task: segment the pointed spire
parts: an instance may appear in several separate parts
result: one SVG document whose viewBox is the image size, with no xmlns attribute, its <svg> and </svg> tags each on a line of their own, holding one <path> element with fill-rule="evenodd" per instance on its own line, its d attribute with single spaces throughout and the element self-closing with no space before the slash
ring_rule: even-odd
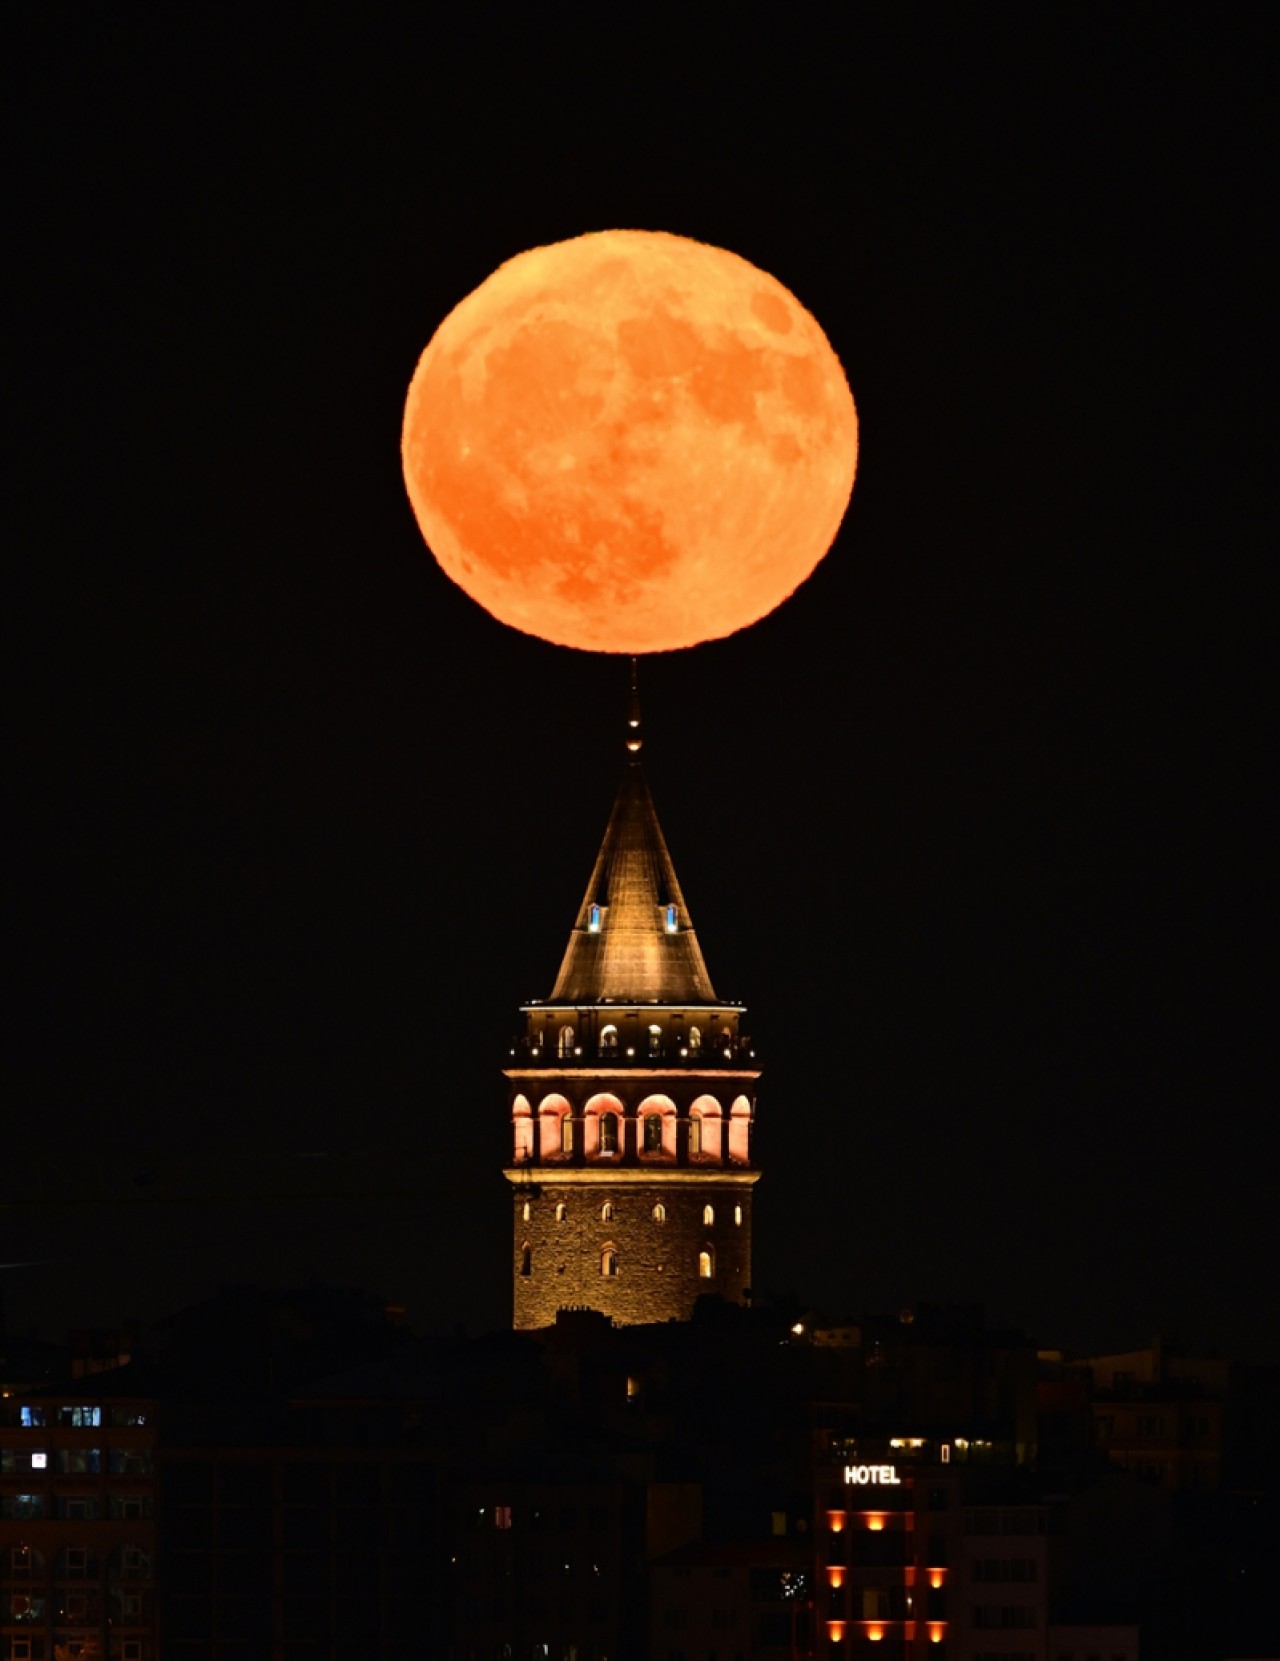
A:
<svg viewBox="0 0 1280 1661">
<path fill-rule="evenodd" d="M 639 756 L 642 744 L 636 660 L 632 658 L 626 741 L 628 764 L 551 997 L 551 1002 L 711 1003 L 717 1001 L 655 811 Z"/>
<path fill-rule="evenodd" d="M 641 728 L 641 713 L 638 686 L 637 658 L 633 655 L 630 659 L 630 696 L 628 712 L 626 747 L 633 760 L 637 762 L 643 743 Z"/>
</svg>

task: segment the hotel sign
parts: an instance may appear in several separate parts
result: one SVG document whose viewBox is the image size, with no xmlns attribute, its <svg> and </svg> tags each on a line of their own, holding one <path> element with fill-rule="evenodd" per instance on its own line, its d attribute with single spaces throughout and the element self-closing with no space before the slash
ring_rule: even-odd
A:
<svg viewBox="0 0 1280 1661">
<path fill-rule="evenodd" d="M 901 1480 L 894 1466 L 890 1464 L 876 1465 L 845 1465 L 844 1470 L 844 1484 L 854 1486 L 894 1486 L 901 1485 Z"/>
</svg>

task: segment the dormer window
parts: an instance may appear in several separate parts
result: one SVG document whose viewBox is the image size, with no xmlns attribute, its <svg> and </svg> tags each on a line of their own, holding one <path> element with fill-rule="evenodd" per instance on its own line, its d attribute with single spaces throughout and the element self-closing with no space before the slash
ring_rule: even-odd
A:
<svg viewBox="0 0 1280 1661">
<path fill-rule="evenodd" d="M 589 907 L 588 914 L 588 932 L 596 933 L 600 932 L 601 922 L 601 907 L 593 902 Z"/>
<path fill-rule="evenodd" d="M 665 927 L 667 933 L 676 933 L 678 928 L 677 917 L 677 909 L 675 903 L 668 903 L 665 909 Z"/>
</svg>

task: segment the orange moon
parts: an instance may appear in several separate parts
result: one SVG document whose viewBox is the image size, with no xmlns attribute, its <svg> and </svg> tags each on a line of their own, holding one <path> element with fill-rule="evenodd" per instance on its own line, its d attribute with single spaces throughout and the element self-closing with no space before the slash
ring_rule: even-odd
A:
<svg viewBox="0 0 1280 1661">
<path fill-rule="evenodd" d="M 595 651 L 640 654 L 680 648 L 731 634 L 770 613 L 811 573 L 835 537 L 853 488 L 858 418 L 842 367 L 818 323 L 779 281 L 728 251 L 665 233 L 611 230 L 531 250 L 502 265 L 446 317 L 422 354 L 408 391 L 401 454 L 409 497 L 422 533 L 445 573 L 502 622 L 560 645 Z"/>
</svg>

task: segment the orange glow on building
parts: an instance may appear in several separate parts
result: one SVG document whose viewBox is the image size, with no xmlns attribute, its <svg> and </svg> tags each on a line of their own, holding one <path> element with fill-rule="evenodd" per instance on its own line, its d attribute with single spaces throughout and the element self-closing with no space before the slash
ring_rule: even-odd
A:
<svg viewBox="0 0 1280 1661">
<path fill-rule="evenodd" d="M 826 1624 L 828 1638 L 833 1642 L 840 1642 L 845 1637 L 846 1623 L 842 1620 L 829 1620 Z"/>
<path fill-rule="evenodd" d="M 879 1513 L 871 1513 L 866 1516 L 867 1528 L 873 1532 L 884 1531 L 886 1520 L 885 1514 Z"/>
<path fill-rule="evenodd" d="M 944 1584 L 946 1573 L 946 1569 L 936 1568 L 932 1568 L 928 1571 L 929 1583 L 930 1587 L 935 1590 L 940 1589 Z"/>
<path fill-rule="evenodd" d="M 839 1534 L 844 1531 L 847 1521 L 847 1513 L 842 1510 L 832 1510 L 827 1512 L 828 1525 L 832 1534 Z"/>
<path fill-rule="evenodd" d="M 879 1642 L 885 1637 L 885 1630 L 883 1626 L 874 1624 L 868 1626 L 866 1630 L 867 1639 L 872 1642 Z"/>
<path fill-rule="evenodd" d="M 933 1644 L 939 1644 L 943 1642 L 945 1637 L 945 1623 L 939 1622 L 929 1623 L 928 1632 L 929 1642 Z"/>
<path fill-rule="evenodd" d="M 843 1566 L 831 1565 L 826 1570 L 829 1585 L 834 1589 L 840 1589 L 845 1583 L 847 1571 Z"/>
<path fill-rule="evenodd" d="M 850 496 L 857 461 L 857 417 L 843 369 L 819 325 L 781 283 L 733 253 L 663 232 L 604 231 L 522 253 L 499 268 L 444 319 L 421 357 L 409 388 L 401 443 L 406 488 L 422 533 L 445 573 L 502 622 L 558 644 L 586 650 L 635 654 L 677 649 L 733 633 L 771 612 L 803 582 L 832 544 Z"/>
</svg>

